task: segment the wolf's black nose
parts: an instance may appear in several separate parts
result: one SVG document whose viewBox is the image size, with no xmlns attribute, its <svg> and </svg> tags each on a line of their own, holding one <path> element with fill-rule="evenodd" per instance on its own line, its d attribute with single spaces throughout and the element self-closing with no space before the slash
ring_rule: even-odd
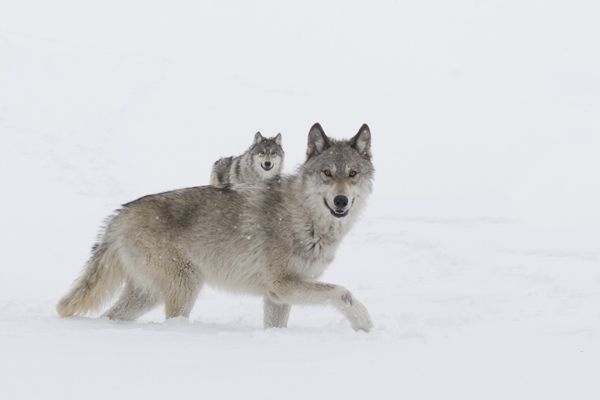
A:
<svg viewBox="0 0 600 400">
<path fill-rule="evenodd" d="M 265 161 L 264 164 L 266 168 L 270 168 L 272 166 L 272 162 L 270 161 Z"/>
<path fill-rule="evenodd" d="M 342 195 L 336 195 L 333 201 L 336 208 L 345 208 L 348 204 L 348 199 L 346 196 Z"/>
</svg>

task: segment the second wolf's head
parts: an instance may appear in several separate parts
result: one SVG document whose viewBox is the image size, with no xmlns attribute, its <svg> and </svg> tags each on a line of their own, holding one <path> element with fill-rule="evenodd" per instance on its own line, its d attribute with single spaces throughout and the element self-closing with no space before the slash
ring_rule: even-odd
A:
<svg viewBox="0 0 600 400">
<path fill-rule="evenodd" d="M 274 176 L 280 173 L 283 167 L 284 156 L 284 152 L 281 145 L 282 137 L 281 133 L 278 133 L 274 138 L 264 138 L 261 133 L 257 132 L 255 135 L 254 142 L 249 151 L 252 165 L 256 172 L 262 177 L 267 178 Z"/>
<path fill-rule="evenodd" d="M 347 216 L 357 214 L 364 204 L 364 200 L 371 193 L 374 169 L 371 159 L 371 134 L 368 126 L 364 124 L 355 136 L 348 140 L 336 140 L 327 136 L 320 125 L 316 122 L 311 129 L 308 136 L 307 159 L 301 168 L 302 182 L 307 203 L 321 214 L 323 218 L 336 218 L 344 221 Z"/>
</svg>

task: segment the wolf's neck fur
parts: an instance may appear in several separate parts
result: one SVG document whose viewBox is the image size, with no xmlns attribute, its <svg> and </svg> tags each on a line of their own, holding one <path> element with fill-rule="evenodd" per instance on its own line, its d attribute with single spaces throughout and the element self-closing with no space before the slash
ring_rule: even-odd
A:
<svg viewBox="0 0 600 400">
<path fill-rule="evenodd" d="M 253 164 L 251 152 L 247 151 L 247 152 L 237 157 L 232 164 L 233 172 L 239 182 L 252 183 L 261 181 L 263 178 L 258 172 Z"/>
<path fill-rule="evenodd" d="M 298 269 L 306 269 L 306 273 L 314 277 L 318 277 L 334 258 L 335 251 L 343 238 L 356 220 L 361 208 L 360 203 L 354 205 L 348 216 L 341 218 L 334 218 L 323 203 L 323 199 L 311 194 L 306 190 L 301 171 L 299 174 L 280 178 L 281 191 L 283 195 L 282 201 L 291 205 L 281 204 L 290 214 L 293 240 L 299 243 L 292 258 Z"/>
</svg>

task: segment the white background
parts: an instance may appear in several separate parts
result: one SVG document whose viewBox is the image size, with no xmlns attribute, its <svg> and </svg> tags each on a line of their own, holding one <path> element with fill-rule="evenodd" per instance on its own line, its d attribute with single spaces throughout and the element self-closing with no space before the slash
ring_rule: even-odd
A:
<svg viewBox="0 0 600 400">
<path fill-rule="evenodd" d="M 0 6 L 0 245 L 0 397 L 8 399 L 146 397 L 248 398 L 597 399 L 600 394 L 597 372 L 600 364 L 600 45 L 599 5 L 592 1 L 499 1 L 343 2 L 103 1 L 1 1 Z M 332 310 L 313 307 L 294 308 L 288 330 L 262 331 L 261 300 L 206 289 L 198 300 L 190 321 L 163 321 L 160 309 L 133 323 L 117 323 L 94 318 L 58 319 L 53 306 L 82 268 L 103 218 L 125 202 L 150 193 L 207 183 L 213 160 L 244 151 L 257 129 L 269 137 L 282 132 L 289 174 L 303 160 L 308 129 L 316 120 L 333 137 L 351 137 L 365 121 L 371 126 L 376 179 L 368 210 L 345 241 L 323 279 L 347 286 L 370 309 L 376 328 L 369 334 L 353 333 L 344 318 Z"/>
</svg>

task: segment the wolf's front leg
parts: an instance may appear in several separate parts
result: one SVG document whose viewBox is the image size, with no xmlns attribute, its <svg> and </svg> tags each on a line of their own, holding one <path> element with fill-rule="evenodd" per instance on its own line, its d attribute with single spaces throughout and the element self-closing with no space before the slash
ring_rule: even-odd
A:
<svg viewBox="0 0 600 400">
<path fill-rule="evenodd" d="M 278 303 L 297 304 L 319 304 L 323 305 L 330 304 L 337 308 L 349 321 L 354 330 L 362 330 L 367 332 L 372 328 L 372 324 L 369 313 L 364 305 L 354 298 L 350 292 L 342 286 L 293 278 L 288 278 L 274 282 L 269 293 L 269 297 Z"/>
<path fill-rule="evenodd" d="M 271 301 L 268 297 L 264 297 L 264 328 L 270 328 L 274 327 L 279 328 L 283 328 L 287 327 L 288 320 L 291 306 L 288 304 L 278 304 Z"/>
</svg>

